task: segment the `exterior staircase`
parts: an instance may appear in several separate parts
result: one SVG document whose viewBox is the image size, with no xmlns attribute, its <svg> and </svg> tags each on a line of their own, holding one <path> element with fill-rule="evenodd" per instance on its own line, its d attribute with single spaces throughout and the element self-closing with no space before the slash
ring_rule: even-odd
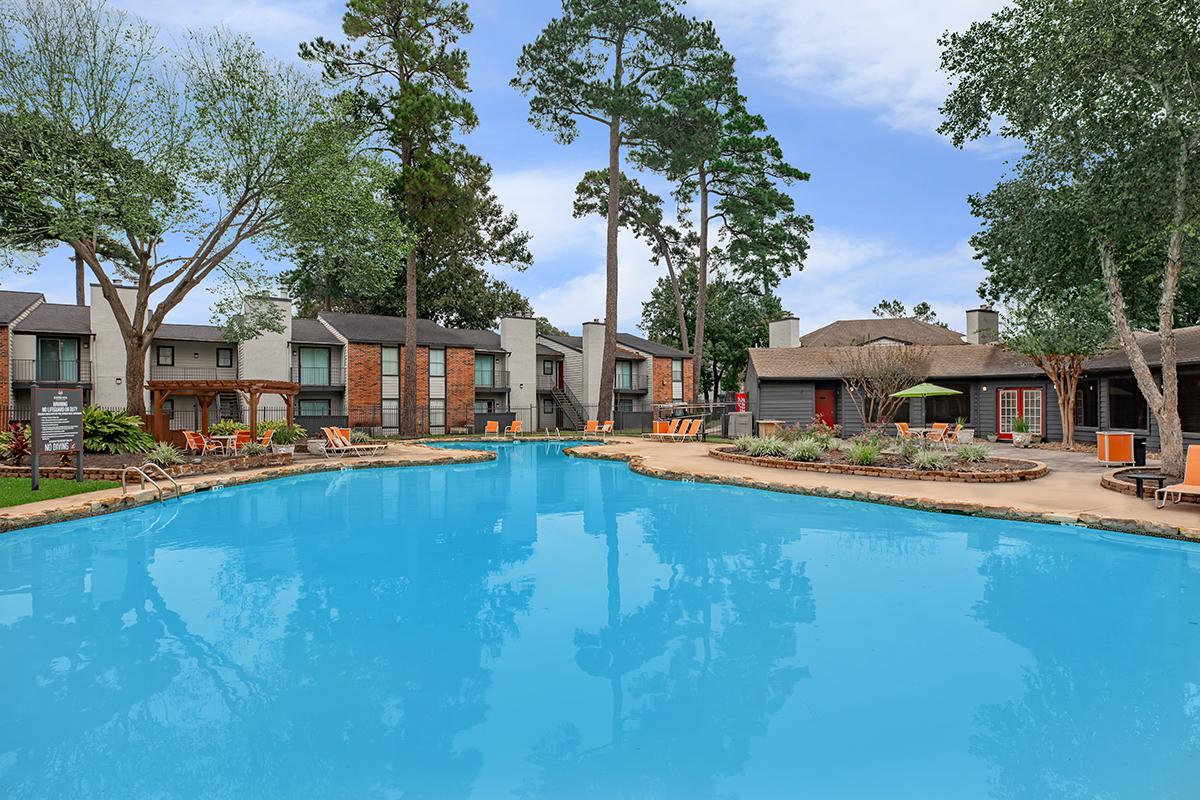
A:
<svg viewBox="0 0 1200 800">
<path fill-rule="evenodd" d="M 586 415 L 577 398 L 570 389 L 565 387 L 556 387 L 551 390 L 552 396 L 556 405 L 562 412 L 567 426 L 575 430 L 583 430 L 586 422 Z"/>
</svg>

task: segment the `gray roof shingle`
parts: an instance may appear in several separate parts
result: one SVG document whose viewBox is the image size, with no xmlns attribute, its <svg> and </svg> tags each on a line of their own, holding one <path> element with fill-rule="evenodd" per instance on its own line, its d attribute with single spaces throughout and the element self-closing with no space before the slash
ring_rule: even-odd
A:
<svg viewBox="0 0 1200 800">
<path fill-rule="evenodd" d="M 341 344 L 341 340 L 322 323 L 318 320 L 305 318 L 292 318 L 292 341 L 301 344 L 312 344 L 335 345 Z"/>
<path fill-rule="evenodd" d="M 845 320 L 836 321 L 800 337 L 801 345 L 807 347 L 837 347 L 859 345 L 882 339 L 889 339 L 914 345 L 961 345 L 965 343 L 962 334 L 937 325 L 910 318 L 873 318 L 869 319 Z"/>
<path fill-rule="evenodd" d="M 405 319 L 400 317 L 339 312 L 321 312 L 319 317 L 327 322 L 349 341 L 369 343 L 403 343 L 405 336 Z M 417 344 L 472 348 L 500 351 L 499 335 L 491 331 L 479 330 L 459 330 L 446 328 L 428 319 L 417 319 Z"/>
<path fill-rule="evenodd" d="M 0 325 L 7 325 L 34 304 L 42 300 L 44 296 L 40 293 L 30 292 L 0 291 Z"/>
<path fill-rule="evenodd" d="M 91 333 L 90 324 L 90 307 L 76 305 L 43 303 L 37 307 L 13 327 L 14 331 L 26 333 L 53 333 L 87 335 Z"/>
<path fill-rule="evenodd" d="M 213 342 L 226 342 L 220 327 L 211 325 L 187 324 L 178 324 L 164 323 L 160 327 L 155 337 L 156 339 L 167 340 Z"/>
</svg>

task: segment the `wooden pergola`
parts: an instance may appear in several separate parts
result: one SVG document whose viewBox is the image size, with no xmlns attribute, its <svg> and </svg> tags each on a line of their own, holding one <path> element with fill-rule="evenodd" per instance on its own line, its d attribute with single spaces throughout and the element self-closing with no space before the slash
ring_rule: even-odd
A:
<svg viewBox="0 0 1200 800">
<path fill-rule="evenodd" d="M 286 418 L 289 425 L 294 422 L 294 399 L 300 389 L 300 384 L 296 382 L 271 380 L 240 380 L 234 379 L 214 380 L 148 380 L 145 387 L 151 392 L 152 408 L 152 432 L 157 440 L 166 440 L 169 430 L 163 411 L 164 400 L 173 395 L 196 397 L 200 407 L 200 432 L 207 435 L 209 428 L 209 409 L 214 397 L 223 393 L 235 392 L 247 402 L 249 410 L 249 429 L 253 432 L 257 430 L 257 411 L 260 398 L 265 394 L 276 394 L 284 397 L 286 408 Z"/>
</svg>

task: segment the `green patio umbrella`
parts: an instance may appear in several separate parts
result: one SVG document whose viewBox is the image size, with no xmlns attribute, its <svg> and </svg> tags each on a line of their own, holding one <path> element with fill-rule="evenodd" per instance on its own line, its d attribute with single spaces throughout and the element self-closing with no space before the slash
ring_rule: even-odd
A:
<svg viewBox="0 0 1200 800">
<path fill-rule="evenodd" d="M 929 383 L 922 383 L 917 385 L 892 394 L 891 397 L 904 398 L 922 398 L 934 396 L 941 396 L 960 395 L 960 391 L 944 387 Z"/>
</svg>

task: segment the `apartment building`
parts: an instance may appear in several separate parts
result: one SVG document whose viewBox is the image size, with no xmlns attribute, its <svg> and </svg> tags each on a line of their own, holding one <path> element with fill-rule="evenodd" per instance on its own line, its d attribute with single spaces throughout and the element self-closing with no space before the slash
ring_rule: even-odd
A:
<svg viewBox="0 0 1200 800">
<path fill-rule="evenodd" d="M 304 427 L 341 424 L 393 433 L 400 428 L 405 358 L 405 319 L 398 317 L 323 311 L 316 319 L 296 318 L 288 298 L 272 298 L 284 321 L 282 332 L 266 331 L 243 343 L 228 343 L 217 325 L 163 324 L 145 355 L 147 381 L 283 381 L 297 385 L 292 412 Z M 577 428 L 596 416 L 603 337 L 602 324 L 586 323 L 583 336 L 541 337 L 532 318 L 503 318 L 497 331 L 447 328 L 425 319 L 417 320 L 417 421 L 420 432 L 436 434 L 481 429 L 486 419 L 521 420 L 530 428 Z M 0 396 L 14 414 L 28 407 L 31 384 L 82 387 L 86 403 L 118 408 L 126 405 L 125 349 L 112 309 L 94 284 L 88 307 L 48 303 L 40 293 L 0 292 Z M 615 379 L 618 413 L 650 415 L 652 406 L 686 402 L 691 396 L 690 357 L 685 352 L 629 334 L 621 333 Z M 182 388 L 172 393 L 163 406 L 173 429 L 196 427 L 200 416 L 200 400 Z M 210 419 L 247 419 L 247 395 L 231 389 L 216 396 L 209 407 Z M 257 416 L 283 416 L 288 402 L 279 395 L 264 394 L 258 401 Z M 136 297 L 134 287 L 118 286 L 123 301 L 131 308 Z"/>
</svg>

